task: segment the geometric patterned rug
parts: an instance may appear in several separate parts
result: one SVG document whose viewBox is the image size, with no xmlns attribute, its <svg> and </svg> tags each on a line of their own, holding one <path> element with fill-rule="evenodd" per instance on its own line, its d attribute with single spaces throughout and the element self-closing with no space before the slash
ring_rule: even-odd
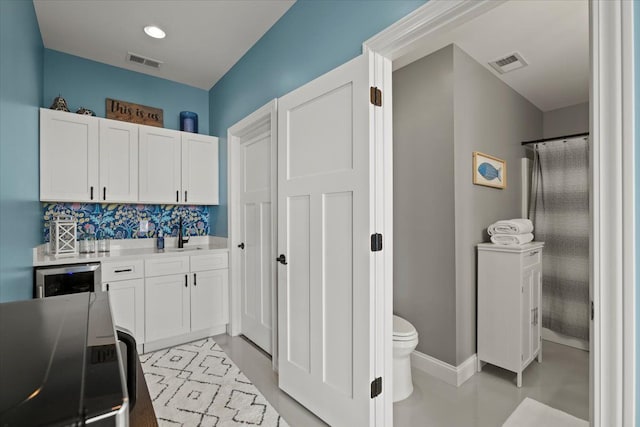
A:
<svg viewBox="0 0 640 427">
<path fill-rule="evenodd" d="M 155 411 L 160 426 L 192 426 L 215 427 L 247 426 L 288 427 L 288 425 L 263 396 L 230 359 L 212 338 L 202 340 L 142 355 L 140 359 Z"/>
</svg>

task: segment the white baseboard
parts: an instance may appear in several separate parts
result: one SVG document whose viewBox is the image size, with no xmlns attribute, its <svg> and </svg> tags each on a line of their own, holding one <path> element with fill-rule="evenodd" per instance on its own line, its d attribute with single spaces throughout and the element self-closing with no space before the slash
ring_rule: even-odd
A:
<svg viewBox="0 0 640 427">
<path fill-rule="evenodd" d="M 546 328 L 542 328 L 542 339 L 548 341 L 576 348 L 582 350 L 589 351 L 589 342 L 587 341 L 572 337 L 567 336 L 563 334 L 556 332 Z"/>
<path fill-rule="evenodd" d="M 451 385 L 458 387 L 474 375 L 476 371 L 476 365 L 477 357 L 475 353 L 457 367 L 415 350 L 411 353 L 411 362 L 413 367 L 439 379 Z"/>
<path fill-rule="evenodd" d="M 226 325 L 220 325 L 215 327 L 208 329 L 193 332 L 169 338 L 158 340 L 151 342 L 144 343 L 143 346 L 144 353 L 147 353 L 166 348 L 194 341 L 216 335 L 226 333 Z"/>
</svg>

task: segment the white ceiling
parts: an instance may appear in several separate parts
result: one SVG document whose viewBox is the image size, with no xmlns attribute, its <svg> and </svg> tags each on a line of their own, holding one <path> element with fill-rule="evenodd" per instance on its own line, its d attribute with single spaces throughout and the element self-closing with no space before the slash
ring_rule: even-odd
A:
<svg viewBox="0 0 640 427">
<path fill-rule="evenodd" d="M 394 61 L 394 69 L 400 68 L 445 46 L 454 43 L 510 86 L 543 111 L 547 111 L 589 101 L 589 16 L 587 0 L 510 0 L 457 28 L 438 37 L 431 37 L 408 54 Z M 488 62 L 507 56 L 514 52 L 520 53 L 529 66 L 501 75 L 489 66 Z"/>
<path fill-rule="evenodd" d="M 208 90 L 236 63 L 293 4 L 295 0 L 148 0 L 34 0 L 35 9 L 45 47 L 119 67 L 175 81 Z M 164 62 L 159 70 L 127 61 L 127 51 Z M 144 34 L 143 27 L 149 25 L 157 25 L 167 32 L 166 38 L 161 40 L 153 39 Z"/>
</svg>

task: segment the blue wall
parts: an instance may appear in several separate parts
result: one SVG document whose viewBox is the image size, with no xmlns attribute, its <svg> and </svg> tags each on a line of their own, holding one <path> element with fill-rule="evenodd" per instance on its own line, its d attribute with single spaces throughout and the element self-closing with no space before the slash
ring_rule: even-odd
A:
<svg viewBox="0 0 640 427">
<path fill-rule="evenodd" d="M 636 342 L 636 426 L 640 427 L 640 393 L 640 316 L 637 315 L 640 313 L 640 1 L 636 0 L 633 5 L 634 19 L 634 42 L 635 92 L 634 96 L 635 106 L 635 180 L 636 228 L 636 236 L 635 240 L 636 254 Z"/>
<path fill-rule="evenodd" d="M 212 208 L 210 217 L 212 234 L 227 237 L 227 156 L 226 133 L 228 128 L 241 119 L 274 98 L 281 96 L 359 55 L 362 51 L 361 47 L 363 42 L 424 3 L 424 0 L 405 1 L 397 0 L 364 1 L 354 0 L 332 0 L 318 1 L 298 0 L 280 20 L 273 26 L 209 92 L 210 133 L 220 137 L 220 206 Z"/>
<path fill-rule="evenodd" d="M 66 100 L 70 110 L 74 112 L 81 106 L 92 110 L 100 117 L 105 117 L 105 98 L 111 98 L 164 109 L 164 128 L 179 129 L 179 111 L 192 111 L 198 114 L 199 134 L 209 134 L 209 96 L 208 91 L 160 78 L 89 60 L 50 49 L 44 49 L 44 78 L 43 107 L 49 107 L 55 97 L 61 94 Z"/>
<path fill-rule="evenodd" d="M 32 1 L 4 1 L 0 2 L 0 302 L 32 298 L 32 248 L 40 243 L 42 216 L 39 200 L 39 150 L 38 111 L 42 98 L 43 76 L 43 45 Z"/>
</svg>

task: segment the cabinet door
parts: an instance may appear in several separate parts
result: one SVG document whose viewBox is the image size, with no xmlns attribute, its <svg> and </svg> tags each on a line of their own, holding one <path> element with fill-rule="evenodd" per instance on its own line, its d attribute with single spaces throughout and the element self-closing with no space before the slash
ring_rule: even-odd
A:
<svg viewBox="0 0 640 427">
<path fill-rule="evenodd" d="M 541 301 L 541 279 L 542 277 L 540 264 L 536 268 L 532 269 L 531 306 L 534 314 L 533 318 L 531 338 L 531 353 L 532 355 L 537 353 L 540 347 L 542 314 Z"/>
<path fill-rule="evenodd" d="M 191 330 L 195 331 L 204 329 L 219 325 L 223 325 L 228 323 L 228 269 L 222 269 L 220 270 L 215 270 L 192 273 L 193 279 L 193 285 L 191 288 Z"/>
<path fill-rule="evenodd" d="M 145 336 L 146 342 L 167 338 L 190 332 L 190 318 L 189 283 L 187 274 L 178 274 L 151 278 L 147 278 L 145 284 Z"/>
<path fill-rule="evenodd" d="M 187 204 L 214 205 L 218 205 L 218 137 L 188 133 L 182 133 L 182 202 Z"/>
<path fill-rule="evenodd" d="M 99 197 L 101 201 L 118 202 L 136 202 L 138 198 L 138 125 L 114 120 L 100 119 L 99 154 L 100 180 L 100 192 Z"/>
<path fill-rule="evenodd" d="M 94 117 L 44 109 L 40 109 L 40 201 L 53 201 L 98 202 L 98 139 L 99 119 Z"/>
<path fill-rule="evenodd" d="M 532 269 L 526 269 L 523 273 L 521 308 L 521 347 L 522 354 L 521 361 L 524 362 L 528 361 L 532 355 L 531 340 L 533 313 L 531 302 L 531 298 L 533 283 L 533 273 Z"/>
<path fill-rule="evenodd" d="M 180 196 L 181 184 L 181 147 L 180 132 L 146 126 L 139 126 L 139 201 L 145 203 L 158 203 L 175 204 L 182 201 Z"/>
<path fill-rule="evenodd" d="M 108 291 L 111 308 L 115 325 L 127 329 L 132 333 L 138 344 L 144 343 L 144 279 L 129 280 L 112 282 L 103 284 L 103 290 Z"/>
</svg>

